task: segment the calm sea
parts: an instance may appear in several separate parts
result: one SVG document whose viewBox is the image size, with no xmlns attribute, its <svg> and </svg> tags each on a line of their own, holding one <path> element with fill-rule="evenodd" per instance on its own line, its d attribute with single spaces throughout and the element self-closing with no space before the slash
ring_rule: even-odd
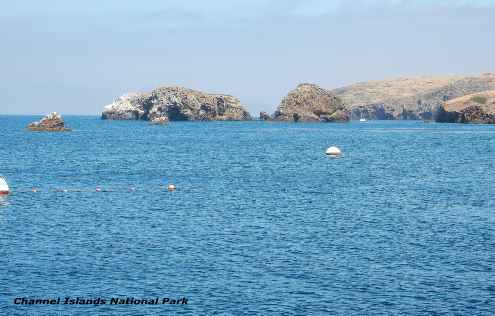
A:
<svg viewBox="0 0 495 316">
<path fill-rule="evenodd" d="M 6 177 L 14 193 L 0 200 L 0 315 L 8 315 L 324 315 L 443 314 L 490 315 L 495 309 L 495 126 L 434 124 L 419 122 L 376 122 L 340 124 L 294 124 L 259 122 L 175 122 L 163 127 L 140 122 L 101 121 L 96 117 L 65 117 L 71 133 L 41 133 L 25 131 L 24 126 L 40 117 L 0 116 L 0 173 Z M 15 297 L 46 298 L 67 297 L 88 299 L 117 297 L 154 298 L 188 298 L 188 305 L 136 306 L 132 305 L 20 306 L 14 304 Z M 324 156 L 325 149 L 334 144 L 345 152 L 340 160 Z M 178 189 L 170 193 L 160 185 L 174 182 Z"/>
</svg>

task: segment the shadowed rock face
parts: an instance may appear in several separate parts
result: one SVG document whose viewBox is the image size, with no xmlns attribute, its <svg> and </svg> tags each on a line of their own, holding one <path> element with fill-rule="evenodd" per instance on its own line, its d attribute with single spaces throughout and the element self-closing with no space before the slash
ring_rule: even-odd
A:
<svg viewBox="0 0 495 316">
<path fill-rule="evenodd" d="M 210 94 L 180 87 L 160 87 L 148 93 L 139 93 L 124 95 L 111 104 L 106 106 L 102 114 L 102 119 L 127 120 L 147 120 L 157 122 L 161 118 L 161 120 L 179 121 L 198 120 L 206 121 L 215 120 L 251 120 L 250 114 L 246 111 L 237 98 L 228 95 Z"/>
<path fill-rule="evenodd" d="M 266 112 L 262 111 L 259 116 L 259 120 L 264 121 L 268 121 L 272 119 L 270 115 Z"/>
<path fill-rule="evenodd" d="M 394 119 L 393 115 L 391 114 L 390 110 L 386 109 L 382 104 L 373 105 L 375 104 L 371 104 L 366 106 L 357 106 L 350 108 L 351 119 L 356 120 L 363 118 L 369 120 L 390 120 Z"/>
<path fill-rule="evenodd" d="M 437 111 L 435 114 L 435 121 L 449 123 L 474 123 L 495 124 L 495 90 L 492 90 L 468 95 L 445 102 L 442 106 L 439 106 Z"/>
<path fill-rule="evenodd" d="M 273 119 L 281 121 L 308 122 L 343 122 L 349 120 L 349 115 L 345 110 L 342 101 L 338 98 L 330 91 L 313 84 L 304 83 L 299 85 L 284 98 L 273 115 Z"/>
<path fill-rule="evenodd" d="M 401 78 L 390 80 L 364 82 L 333 90 L 336 95 L 344 101 L 346 109 L 351 113 L 351 119 L 415 119 L 432 120 L 435 110 L 448 100 L 474 93 L 495 89 L 495 75 L 487 73 L 476 77 L 447 76 L 443 77 L 429 77 Z"/>
<path fill-rule="evenodd" d="M 34 131 L 56 131 L 54 132 L 63 131 L 70 131 L 70 129 L 66 128 L 65 125 L 64 121 L 60 114 L 54 112 L 50 114 L 49 114 L 43 118 L 39 121 L 31 123 L 27 126 L 28 129 Z"/>
</svg>

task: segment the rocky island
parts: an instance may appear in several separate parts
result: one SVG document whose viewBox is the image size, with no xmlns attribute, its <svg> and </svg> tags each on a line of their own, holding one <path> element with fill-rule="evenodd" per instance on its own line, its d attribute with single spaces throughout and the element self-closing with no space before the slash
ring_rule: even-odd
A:
<svg viewBox="0 0 495 316">
<path fill-rule="evenodd" d="M 332 92 L 343 101 L 352 119 L 357 119 L 361 118 L 379 120 L 404 119 L 415 119 L 432 120 L 436 109 L 442 106 L 445 101 L 471 94 L 495 89 L 495 74 L 487 73 L 479 76 L 467 77 L 460 76 L 424 77 L 418 77 L 400 78 L 391 80 L 373 81 L 364 82 L 333 90 Z"/>
<path fill-rule="evenodd" d="M 446 102 L 441 106 L 439 108 L 435 115 L 435 121 L 439 122 L 456 123 L 472 123 L 495 124 L 495 90 L 491 90 L 483 92 L 472 94 L 457 98 Z"/>
<path fill-rule="evenodd" d="M 471 108 L 465 111 L 479 111 L 470 115 L 466 114 L 454 116 L 443 114 L 446 109 L 452 108 L 454 103 L 449 102 L 468 95 L 495 90 L 495 74 L 487 73 L 478 76 L 430 76 L 402 78 L 388 80 L 363 82 L 332 90 L 327 90 L 313 84 L 305 83 L 298 86 L 283 99 L 274 114 L 270 116 L 265 112 L 260 112 L 259 120 L 340 122 L 344 121 L 364 119 L 375 120 L 443 120 L 490 121 L 490 94 L 487 95 L 487 104 L 482 106 L 478 104 L 479 109 Z M 461 100 L 471 100 L 472 96 Z M 479 118 L 473 119 L 478 114 Z M 437 115 L 436 111 L 442 111 Z"/>
<path fill-rule="evenodd" d="M 349 121 L 349 116 L 345 109 L 342 101 L 333 93 L 314 84 L 304 83 L 299 85 L 285 96 L 276 110 L 271 119 L 279 121 L 310 122 L 344 122 Z M 269 119 L 265 113 L 260 113 L 260 119 L 265 120 Z"/>
<path fill-rule="evenodd" d="M 65 123 L 61 115 L 56 112 L 47 115 L 39 121 L 31 123 L 26 127 L 32 131 L 46 131 L 55 132 L 66 131 L 70 131 L 71 129 L 65 127 Z"/>
<path fill-rule="evenodd" d="M 224 121 L 231 120 L 250 120 L 251 116 L 240 103 L 239 99 L 229 95 L 217 94 L 212 94 L 180 87 L 160 87 L 149 92 L 128 94 L 120 97 L 111 104 L 106 106 L 102 114 L 102 119 L 123 120 L 144 120 L 158 124 L 162 124 L 171 121 L 205 121 L 220 120 Z"/>
<path fill-rule="evenodd" d="M 261 111 L 258 119 L 266 121 L 325 122 L 345 122 L 351 119 L 386 120 L 435 120 L 439 122 L 492 122 L 492 94 L 495 89 L 495 74 L 486 73 L 479 76 L 435 76 L 409 77 L 387 80 L 363 82 L 332 90 L 328 90 L 311 83 L 300 84 L 286 95 L 272 115 Z M 117 99 L 111 104 L 106 106 L 102 114 L 102 119 L 125 120 L 144 120 L 160 125 L 173 121 L 251 120 L 251 116 L 238 99 L 229 95 L 207 93 L 181 87 L 160 87 L 149 92 L 127 94 Z"/>
</svg>

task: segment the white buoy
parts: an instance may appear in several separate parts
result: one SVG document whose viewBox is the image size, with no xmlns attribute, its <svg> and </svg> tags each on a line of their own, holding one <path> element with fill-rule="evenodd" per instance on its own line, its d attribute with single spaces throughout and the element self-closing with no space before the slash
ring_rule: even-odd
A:
<svg viewBox="0 0 495 316">
<path fill-rule="evenodd" d="M 6 195 L 10 193 L 10 189 L 4 177 L 0 176 L 0 195 Z"/>
<path fill-rule="evenodd" d="M 343 153 L 341 151 L 338 147 L 332 146 L 328 148 L 327 147 L 326 153 L 327 155 L 334 156 L 339 156 Z"/>
<path fill-rule="evenodd" d="M 168 184 L 167 188 L 169 192 L 170 191 L 174 191 L 176 190 L 176 186 L 173 184 Z"/>
</svg>

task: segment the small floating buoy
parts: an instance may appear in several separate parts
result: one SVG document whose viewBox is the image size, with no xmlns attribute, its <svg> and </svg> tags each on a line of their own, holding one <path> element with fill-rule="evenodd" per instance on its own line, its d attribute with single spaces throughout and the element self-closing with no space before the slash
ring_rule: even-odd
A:
<svg viewBox="0 0 495 316">
<path fill-rule="evenodd" d="M 327 147 L 326 154 L 327 155 L 336 157 L 341 155 L 342 154 L 341 150 L 338 147 L 332 146 L 328 148 Z"/>
<path fill-rule="evenodd" d="M 102 189 L 99 187 L 97 187 L 96 190 L 96 192 L 102 192 Z"/>
<path fill-rule="evenodd" d="M 10 193 L 10 189 L 4 177 L 0 176 L 0 195 L 8 195 Z"/>
<path fill-rule="evenodd" d="M 30 190 L 34 193 L 37 193 L 38 191 L 38 189 L 36 188 L 32 188 L 32 190 Z"/>
<path fill-rule="evenodd" d="M 168 184 L 167 188 L 169 192 L 170 191 L 174 191 L 176 190 L 176 186 L 173 184 Z"/>
</svg>

